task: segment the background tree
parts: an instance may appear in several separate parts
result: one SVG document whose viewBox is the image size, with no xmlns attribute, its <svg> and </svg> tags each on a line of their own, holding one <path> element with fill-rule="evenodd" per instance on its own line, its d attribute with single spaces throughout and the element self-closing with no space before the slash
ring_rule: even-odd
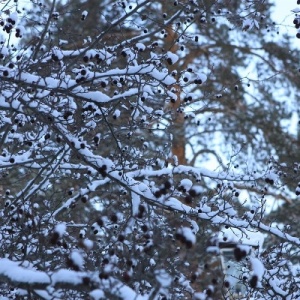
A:
<svg viewBox="0 0 300 300">
<path fill-rule="evenodd" d="M 298 252 L 300 241 L 285 230 L 264 224 L 266 200 L 270 196 L 291 202 L 290 192 L 281 188 L 295 189 L 294 163 L 297 159 L 297 139 L 286 130 L 284 122 L 293 113 L 293 107 L 285 106 L 277 87 L 296 94 L 298 85 L 296 51 L 289 52 L 289 41 L 270 42 L 277 29 L 269 15 L 270 3 L 263 1 L 215 1 L 138 1 L 131 3 L 124 1 L 108 1 L 32 2 L 32 7 L 22 10 L 22 2 L 5 1 L 2 12 L 3 41 L 1 51 L 1 157 L 3 201 L 1 208 L 1 248 L 3 253 L 0 265 L 2 295 L 8 298 L 75 299 L 90 297 L 94 299 L 220 299 L 228 287 L 220 268 L 219 257 L 207 251 L 208 246 L 216 251 L 219 241 L 216 237 L 223 228 L 236 228 L 245 234 L 245 229 L 266 232 L 274 241 L 273 245 L 268 245 L 257 261 L 253 252 L 251 275 L 244 280 L 249 295 L 259 299 L 297 299 L 299 291 L 294 257 Z M 250 201 L 241 196 L 241 190 L 246 190 Z M 249 65 L 259 75 L 254 77 Z M 204 168 L 207 161 L 214 166 Z M 266 270 L 262 278 L 262 262 Z M 13 37 L 22 39 L 13 43 Z"/>
</svg>

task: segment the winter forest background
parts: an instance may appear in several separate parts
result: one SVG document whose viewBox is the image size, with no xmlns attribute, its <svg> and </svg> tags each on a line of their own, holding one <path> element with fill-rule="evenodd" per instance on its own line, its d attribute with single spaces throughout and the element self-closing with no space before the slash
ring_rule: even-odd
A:
<svg viewBox="0 0 300 300">
<path fill-rule="evenodd" d="M 131 1 L 97 0 L 32 0 L 2 0 L 0 20 L 0 184 L 0 299 L 121 299 L 125 300 L 210 299 L 300 299 L 300 202 L 300 133 L 298 129 L 300 80 L 299 44 L 300 32 L 300 1 L 295 0 L 290 23 L 281 23 L 286 16 L 273 15 L 273 2 L 266 0 L 135 0 Z M 226 265 L 222 248 L 230 245 L 232 250 L 230 263 Z M 234 266 L 239 266 L 241 272 L 234 272 Z"/>
</svg>

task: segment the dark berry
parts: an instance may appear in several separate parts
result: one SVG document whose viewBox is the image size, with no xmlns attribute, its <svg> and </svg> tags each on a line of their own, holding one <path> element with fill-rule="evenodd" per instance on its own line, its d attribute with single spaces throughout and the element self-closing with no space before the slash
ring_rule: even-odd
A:
<svg viewBox="0 0 300 300">
<path fill-rule="evenodd" d="M 257 286 L 258 278 L 255 274 L 254 277 L 253 275 L 249 282 L 251 288 L 255 288 Z"/>
<path fill-rule="evenodd" d="M 116 214 L 112 214 L 114 215 L 111 215 L 110 220 L 114 223 L 116 223 L 118 220 L 118 218 Z"/>
<path fill-rule="evenodd" d="M 99 226 L 103 226 L 104 224 L 102 219 L 100 218 L 96 221 Z"/>
<path fill-rule="evenodd" d="M 122 234 L 118 236 L 118 241 L 123 242 L 125 239 L 124 234 L 123 236 Z"/>
</svg>

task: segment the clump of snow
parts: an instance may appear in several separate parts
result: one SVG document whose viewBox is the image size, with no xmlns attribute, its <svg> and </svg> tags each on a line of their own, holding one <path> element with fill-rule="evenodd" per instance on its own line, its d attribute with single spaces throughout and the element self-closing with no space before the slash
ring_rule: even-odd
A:
<svg viewBox="0 0 300 300">
<path fill-rule="evenodd" d="M 56 47 L 55 47 L 53 48 L 52 49 L 52 53 L 58 60 L 62 60 L 64 56 L 63 53 L 60 48 Z"/>
<path fill-rule="evenodd" d="M 252 28 L 253 26 L 253 21 L 249 19 L 245 19 L 244 21 L 243 19 L 243 24 L 242 26 L 243 30 L 247 30 Z"/>
<path fill-rule="evenodd" d="M 16 12 L 12 12 L 9 17 L 9 19 L 13 21 L 15 24 L 17 22 L 18 18 L 18 13 Z"/>
<path fill-rule="evenodd" d="M 191 77 L 191 73 L 189 72 L 185 72 L 182 76 L 184 82 L 186 82 L 186 83 L 190 81 Z"/>
<path fill-rule="evenodd" d="M 207 80 L 207 76 L 203 73 L 199 73 L 197 77 L 197 79 L 201 81 L 201 83 L 203 83 Z"/>
<path fill-rule="evenodd" d="M 151 266 L 155 266 L 156 264 L 155 260 L 152 258 L 151 258 L 149 262 Z"/>
<path fill-rule="evenodd" d="M 49 276 L 45 273 L 40 271 L 29 269 L 24 268 L 19 266 L 18 263 L 5 258 L 1 259 L 0 260 L 0 275 L 6 277 L 12 282 L 25 283 L 29 285 L 38 283 L 48 285 L 50 284 L 50 280 Z"/>
<path fill-rule="evenodd" d="M 81 229 L 79 233 L 79 237 L 82 238 L 84 238 L 86 234 L 86 230 L 85 229 Z"/>
<path fill-rule="evenodd" d="M 156 279 L 160 284 L 161 286 L 165 288 L 170 286 L 172 282 L 172 277 L 163 269 L 159 269 L 161 270 L 156 270 L 155 275 L 156 275 Z"/>
<path fill-rule="evenodd" d="M 166 53 L 167 60 L 169 64 L 174 64 L 178 61 L 179 57 L 175 54 L 169 51 Z"/>
<path fill-rule="evenodd" d="M 148 300 L 150 296 L 146 295 L 141 295 L 137 293 L 132 289 L 128 286 L 120 282 L 112 282 L 112 287 L 111 292 L 118 295 L 119 299 L 126 300 Z"/>
<path fill-rule="evenodd" d="M 9 52 L 7 47 L 1 47 L 0 51 L 0 55 L 1 53 L 3 57 L 4 55 L 4 57 L 9 55 Z"/>
<path fill-rule="evenodd" d="M 274 185 L 275 182 L 276 184 L 276 180 L 277 182 L 279 178 L 278 174 L 274 173 L 275 172 L 271 172 L 267 174 L 265 180 L 265 182 L 271 184 L 269 185 Z"/>
<path fill-rule="evenodd" d="M 206 300 L 207 298 L 207 294 L 206 293 L 198 292 L 196 293 L 195 293 L 193 298 L 196 300 Z"/>
<path fill-rule="evenodd" d="M 143 193 L 147 192 L 148 190 L 149 192 L 149 189 L 147 185 L 141 182 L 141 183 L 138 184 L 138 188 L 140 192 L 141 191 Z"/>
<path fill-rule="evenodd" d="M 60 39 L 59 38 L 59 43 L 60 47 L 62 45 L 68 44 L 69 43 L 68 40 Z"/>
<path fill-rule="evenodd" d="M 83 239 L 83 244 L 87 250 L 91 250 L 92 249 L 94 244 L 93 241 L 89 240 L 90 239 L 85 239 L 84 241 Z"/>
<path fill-rule="evenodd" d="M 73 286 L 82 284 L 82 281 L 85 276 L 86 278 L 86 273 L 84 272 L 78 272 L 70 270 L 65 269 L 61 269 L 52 274 L 51 278 L 52 280 L 52 284 L 54 285 L 58 283 L 67 283 L 73 285 Z"/>
<path fill-rule="evenodd" d="M 176 238 L 182 242 L 182 243 L 186 245 L 187 248 L 191 248 L 196 242 L 196 237 L 194 233 L 191 229 L 192 228 L 186 227 L 181 227 L 177 230 L 176 234 Z"/>
<path fill-rule="evenodd" d="M 116 119 L 119 117 L 121 113 L 119 109 L 117 109 L 114 111 L 113 118 Z"/>
<path fill-rule="evenodd" d="M 59 234 L 60 239 L 65 233 L 66 231 L 66 224 L 64 223 L 60 223 L 56 225 L 54 231 Z"/>
<path fill-rule="evenodd" d="M 160 117 L 164 114 L 163 110 L 157 110 L 154 112 L 156 116 Z"/>
<path fill-rule="evenodd" d="M 265 270 L 263 263 L 257 258 L 253 257 L 252 256 L 250 260 L 253 274 L 253 275 L 258 277 L 259 282 L 263 277 Z"/>
<path fill-rule="evenodd" d="M 81 14 L 81 19 L 83 22 L 86 18 L 88 14 L 88 11 L 84 10 Z"/>
<path fill-rule="evenodd" d="M 256 230 L 244 230 L 246 229 L 241 230 L 236 228 L 228 227 L 221 230 L 223 231 L 219 233 L 219 240 L 224 242 L 224 238 L 227 242 L 233 243 L 251 246 L 258 246 L 261 250 L 264 241 L 265 235 L 260 232 Z"/>
<path fill-rule="evenodd" d="M 90 295 L 90 296 L 93 300 L 97 300 L 106 299 L 105 295 L 103 291 L 99 289 L 94 289 L 96 290 L 91 291 L 89 295 Z"/>
<path fill-rule="evenodd" d="M 190 190 L 193 184 L 193 182 L 189 179 L 183 179 L 180 181 L 180 185 L 179 189 L 183 190 L 185 192 Z"/>
<path fill-rule="evenodd" d="M 137 42 L 136 47 L 139 51 L 143 51 L 147 48 L 146 47 L 143 43 L 138 43 Z"/>
<path fill-rule="evenodd" d="M 38 209 L 39 209 L 40 205 L 38 203 L 34 203 L 33 206 L 33 208 Z"/>
<path fill-rule="evenodd" d="M 192 226 L 192 228 L 191 229 L 194 234 L 195 234 L 199 231 L 199 227 L 196 221 L 192 220 L 190 222 Z"/>
<path fill-rule="evenodd" d="M 83 268 L 84 264 L 84 260 L 82 256 L 79 252 L 78 250 L 73 250 L 70 255 L 70 258 L 73 264 L 81 270 Z"/>
</svg>

